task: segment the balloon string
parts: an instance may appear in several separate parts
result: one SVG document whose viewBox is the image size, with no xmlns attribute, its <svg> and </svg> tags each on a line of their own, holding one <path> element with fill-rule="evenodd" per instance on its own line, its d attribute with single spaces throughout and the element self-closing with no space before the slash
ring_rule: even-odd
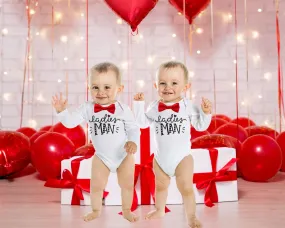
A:
<svg viewBox="0 0 285 228">
<path fill-rule="evenodd" d="M 190 25 L 189 30 L 189 36 L 188 34 L 189 38 L 188 36 L 189 42 L 189 49 L 190 57 L 192 57 L 192 53 L 193 39 L 193 25 Z M 192 101 L 192 85 L 190 88 L 190 98 Z M 190 68 L 191 70 L 191 65 Z"/>
<path fill-rule="evenodd" d="M 214 43 L 214 13 L 213 0 L 211 2 L 210 8 L 211 10 L 211 46 L 213 49 Z M 213 75 L 214 91 L 214 114 L 216 114 L 216 81 L 215 70 L 213 70 Z M 215 127 L 216 125 L 216 117 L 215 119 Z"/>
<path fill-rule="evenodd" d="M 88 101 L 88 85 L 89 79 L 88 81 L 89 64 L 89 60 L 88 62 L 89 56 L 89 2 L 90 1 L 86 0 L 86 101 Z M 86 144 L 90 143 L 89 142 L 88 128 L 88 124 L 86 124 L 86 140 L 87 140 Z"/>
<path fill-rule="evenodd" d="M 132 104 L 131 91 L 131 79 L 130 74 L 131 74 L 130 70 L 131 71 L 130 67 L 131 63 L 130 64 L 131 59 L 130 54 L 131 56 L 131 35 L 130 37 L 129 32 L 127 32 L 128 45 L 127 52 L 127 60 L 128 66 L 127 64 L 128 70 L 127 68 L 128 82 L 128 102 L 130 107 L 132 108 Z"/>
<path fill-rule="evenodd" d="M 278 100 L 279 118 L 279 131 L 282 132 L 282 110 L 284 115 L 284 109 L 283 90 L 283 75 L 281 61 L 281 52 L 280 54 L 281 48 L 280 32 L 279 23 L 279 0 L 275 0 L 276 10 L 276 32 L 277 44 L 278 62 Z"/>
<path fill-rule="evenodd" d="M 236 39 L 237 35 L 237 0 L 235 0 L 234 8 L 235 16 L 235 57 L 236 61 L 235 68 L 235 73 L 236 89 L 236 95 L 235 93 L 236 99 L 236 110 L 237 126 L 237 135 L 238 133 L 238 129 L 239 121 L 238 116 L 239 118 L 239 107 L 238 90 L 238 66 L 237 51 L 238 47 L 237 38 Z"/>
<path fill-rule="evenodd" d="M 54 0 L 52 0 L 52 9 L 51 7 L 52 13 L 52 20 L 51 35 L 51 44 L 52 64 L 53 66 L 54 56 Z M 52 126 L 54 123 L 54 118 L 53 113 L 54 109 L 52 103 L 51 106 Z"/>
<path fill-rule="evenodd" d="M 246 84 L 247 96 L 249 96 L 249 74 L 248 67 L 249 69 L 248 52 L 248 29 L 247 24 L 248 26 L 247 9 L 247 0 L 244 0 L 244 4 L 245 18 L 245 43 L 246 59 Z M 250 126 L 250 107 L 248 103 L 247 106 L 247 112 L 248 122 L 248 126 Z"/>
</svg>

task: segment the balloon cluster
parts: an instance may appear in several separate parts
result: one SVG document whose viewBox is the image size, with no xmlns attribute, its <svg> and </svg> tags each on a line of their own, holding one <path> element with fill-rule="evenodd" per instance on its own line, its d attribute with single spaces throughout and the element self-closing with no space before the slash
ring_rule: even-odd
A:
<svg viewBox="0 0 285 228">
<path fill-rule="evenodd" d="M 94 155 L 95 150 L 91 143 L 85 147 L 86 137 L 83 128 L 80 126 L 70 129 L 66 128 L 60 123 L 53 126 L 45 126 L 37 131 L 33 128 L 25 127 L 21 128 L 14 132 L 12 131 L 0 131 L 0 178 L 6 177 L 22 170 L 30 163 L 34 166 L 39 173 L 42 179 L 55 178 L 60 178 L 61 165 L 61 161 L 72 156 L 83 155 Z"/>
<path fill-rule="evenodd" d="M 213 116 L 209 128 L 203 132 L 198 132 L 193 128 L 191 128 L 191 134 L 192 148 L 226 147 L 236 148 L 236 152 L 238 160 L 237 169 L 238 167 L 238 175 L 249 181 L 266 181 L 273 177 L 280 170 L 285 172 L 285 132 L 280 134 L 271 128 L 263 126 L 258 126 L 251 120 L 245 117 L 242 117 L 232 120 L 228 117 L 222 114 Z"/>
</svg>

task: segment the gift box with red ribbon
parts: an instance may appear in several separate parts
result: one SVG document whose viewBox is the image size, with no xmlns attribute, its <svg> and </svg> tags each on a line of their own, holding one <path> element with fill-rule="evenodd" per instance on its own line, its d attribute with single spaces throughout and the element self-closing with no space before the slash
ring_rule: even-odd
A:
<svg viewBox="0 0 285 228">
<path fill-rule="evenodd" d="M 61 180 L 53 179 L 48 179 L 45 185 L 46 187 L 61 188 L 61 204 L 76 205 L 91 205 L 90 198 L 90 185 L 91 173 L 92 157 L 75 156 L 69 159 L 62 160 L 61 165 Z M 102 197 L 105 198 L 108 194 L 108 192 L 104 192 Z"/>
<path fill-rule="evenodd" d="M 224 148 L 197 149 L 192 149 L 192 154 L 194 161 L 194 175 L 193 180 L 195 188 L 194 189 L 196 199 L 196 203 L 205 203 L 206 206 L 210 207 L 214 206 L 214 202 L 238 201 L 237 171 L 236 164 L 236 150 L 233 148 L 222 147 Z"/>
</svg>

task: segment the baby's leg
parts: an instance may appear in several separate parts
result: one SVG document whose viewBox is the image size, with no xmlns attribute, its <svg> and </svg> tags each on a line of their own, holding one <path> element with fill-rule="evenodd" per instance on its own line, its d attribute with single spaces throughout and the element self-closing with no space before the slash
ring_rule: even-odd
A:
<svg viewBox="0 0 285 228">
<path fill-rule="evenodd" d="M 165 207 L 168 193 L 168 189 L 170 182 L 170 178 L 160 167 L 157 163 L 155 159 L 154 158 L 154 163 L 155 183 L 155 210 L 150 212 L 146 215 L 145 219 L 153 219 L 163 217 L 165 214 Z"/>
<path fill-rule="evenodd" d="M 132 154 L 128 154 L 119 167 L 117 171 L 118 182 L 121 188 L 122 204 L 122 209 L 123 217 L 129 221 L 131 222 L 135 222 L 138 220 L 138 216 L 131 212 L 131 208 L 133 199 L 134 185 L 134 171 L 135 165 L 134 158 Z"/>
<path fill-rule="evenodd" d="M 91 200 L 92 212 L 91 212 L 84 216 L 84 221 L 90 221 L 100 216 L 102 207 L 102 202 L 103 192 L 106 186 L 110 172 L 110 171 L 104 163 L 95 155 L 93 156 L 92 165 L 91 177 L 90 194 Z"/>
<path fill-rule="evenodd" d="M 195 196 L 193 190 L 193 158 L 190 154 L 182 160 L 177 167 L 175 172 L 176 178 L 177 186 L 182 196 L 185 209 L 189 226 L 192 228 L 197 228 L 201 227 L 201 226 L 200 222 L 196 219 L 196 207 Z"/>
</svg>

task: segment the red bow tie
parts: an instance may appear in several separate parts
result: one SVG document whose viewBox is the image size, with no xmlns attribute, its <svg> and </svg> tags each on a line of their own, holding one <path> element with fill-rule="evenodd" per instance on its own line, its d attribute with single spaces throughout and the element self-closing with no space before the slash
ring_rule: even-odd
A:
<svg viewBox="0 0 285 228">
<path fill-rule="evenodd" d="M 104 107 L 98 104 L 95 104 L 94 109 L 94 111 L 95 113 L 105 110 L 113 114 L 114 114 L 115 110 L 115 104 L 112 104 L 106 107 Z"/>
<path fill-rule="evenodd" d="M 175 112 L 179 112 L 179 107 L 180 109 L 179 103 L 176 103 L 170 106 L 168 106 L 161 102 L 159 102 L 158 109 L 159 112 L 163 111 L 167 109 L 171 109 Z"/>
</svg>

